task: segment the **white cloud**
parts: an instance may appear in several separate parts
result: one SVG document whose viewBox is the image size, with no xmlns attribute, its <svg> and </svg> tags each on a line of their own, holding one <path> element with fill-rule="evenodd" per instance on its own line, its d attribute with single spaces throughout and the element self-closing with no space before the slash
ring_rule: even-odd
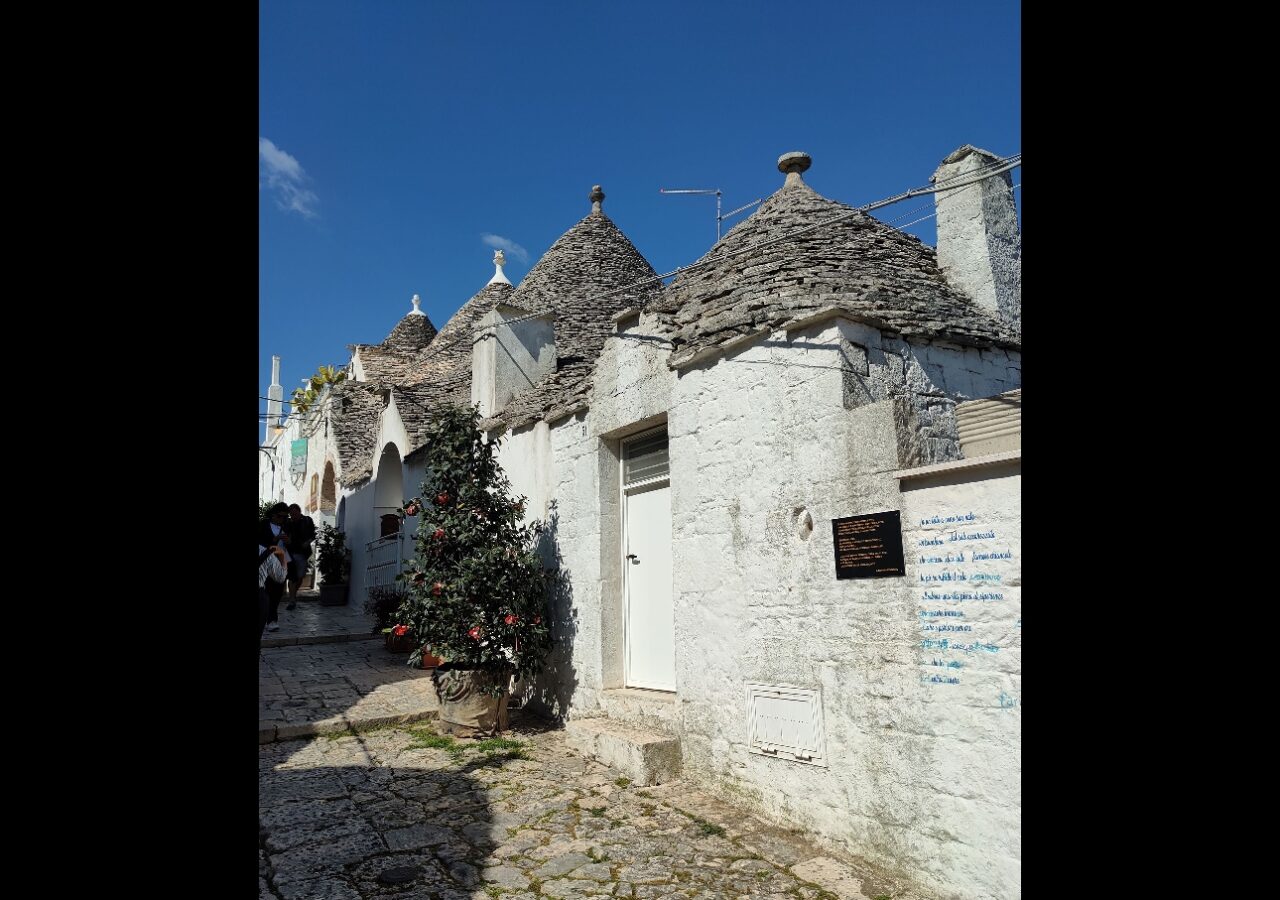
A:
<svg viewBox="0 0 1280 900">
<path fill-rule="evenodd" d="M 522 264 L 527 264 L 529 260 L 529 253 L 525 248 L 511 240 L 502 236 L 489 233 L 483 233 L 480 238 L 484 244 L 499 249 L 512 256 Z"/>
<path fill-rule="evenodd" d="M 307 218 L 314 218 L 318 215 L 316 208 L 319 202 L 318 196 L 305 186 L 309 178 L 296 158 L 275 146 L 273 142 L 260 136 L 259 143 L 260 174 L 265 180 L 265 184 L 274 192 L 277 205 L 283 210 L 297 212 Z"/>
</svg>

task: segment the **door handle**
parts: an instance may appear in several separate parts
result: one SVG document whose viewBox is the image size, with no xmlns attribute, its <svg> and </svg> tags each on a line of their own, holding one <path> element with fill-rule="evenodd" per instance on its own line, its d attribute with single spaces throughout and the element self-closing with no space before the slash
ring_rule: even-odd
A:
<svg viewBox="0 0 1280 900">
<path fill-rule="evenodd" d="M 627 554 L 626 558 L 634 563 L 639 563 L 639 557 L 635 554 Z"/>
</svg>

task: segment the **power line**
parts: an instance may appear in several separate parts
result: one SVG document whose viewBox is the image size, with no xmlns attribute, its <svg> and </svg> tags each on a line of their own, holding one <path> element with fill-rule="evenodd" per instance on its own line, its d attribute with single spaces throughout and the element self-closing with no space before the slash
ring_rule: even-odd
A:
<svg viewBox="0 0 1280 900">
<path fill-rule="evenodd" d="M 902 230 L 936 216 L 937 212 L 935 211 L 905 224 L 901 226 L 895 226 L 900 230 Z M 1015 190 L 1020 187 L 1020 183 L 1012 185 L 1011 190 Z M 917 207 L 912 213 L 928 207 L 926 206 Z M 904 218 L 909 213 L 897 218 Z M 898 221 L 896 219 L 892 221 Z"/>
</svg>

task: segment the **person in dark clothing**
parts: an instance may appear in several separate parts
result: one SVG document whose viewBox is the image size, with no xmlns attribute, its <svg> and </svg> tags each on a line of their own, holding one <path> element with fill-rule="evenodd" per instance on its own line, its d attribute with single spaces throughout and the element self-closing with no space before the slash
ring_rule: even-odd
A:
<svg viewBox="0 0 1280 900">
<path fill-rule="evenodd" d="M 288 540 L 289 553 L 292 559 L 289 568 L 289 602 L 286 608 L 290 611 L 296 607 L 297 595 L 302 581 L 306 575 L 308 562 L 317 533 L 313 518 L 303 515 L 300 506 L 295 503 L 288 507 L 289 516 L 284 525 Z"/>
<path fill-rule="evenodd" d="M 279 546 L 264 547 L 260 543 L 259 550 L 258 599 L 260 628 L 260 638 L 266 626 L 270 603 L 265 585 L 269 582 L 282 583 L 287 573 L 284 563 L 284 550 Z"/>
<path fill-rule="evenodd" d="M 259 524 L 259 545 L 265 548 L 269 548 L 278 546 L 284 549 L 286 567 L 289 561 L 288 546 L 288 536 L 284 528 L 288 513 L 288 506 L 281 502 L 272 507 L 268 518 Z M 268 603 L 266 630 L 274 631 L 278 630 L 278 613 L 279 603 L 285 591 L 285 585 L 283 581 L 278 582 L 273 579 L 267 579 L 265 585 Z"/>
</svg>

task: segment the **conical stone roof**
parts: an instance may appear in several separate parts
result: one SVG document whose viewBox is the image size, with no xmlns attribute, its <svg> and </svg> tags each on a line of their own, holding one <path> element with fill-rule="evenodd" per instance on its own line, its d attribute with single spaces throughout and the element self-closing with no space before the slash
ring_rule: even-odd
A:
<svg viewBox="0 0 1280 900">
<path fill-rule="evenodd" d="M 822 197 L 802 180 L 800 173 L 809 167 L 807 154 L 786 154 L 778 166 L 788 173 L 784 186 L 764 201 L 753 215 L 732 229 L 700 260 L 698 267 L 677 277 L 655 306 L 675 345 L 671 363 L 677 365 L 742 335 L 775 328 L 790 320 L 834 306 L 871 325 L 909 337 L 946 339 L 971 346 L 1020 348 L 1020 338 L 1012 329 L 949 286 L 938 268 L 935 251 L 918 240 L 844 204 Z M 768 242 L 758 250 L 747 249 Z"/>
<path fill-rule="evenodd" d="M 426 314 L 415 310 L 404 317 L 380 345 L 385 349 L 407 352 L 417 352 L 426 347 L 436 335 L 437 331 Z"/>
<path fill-rule="evenodd" d="M 431 344 L 437 333 L 427 314 L 418 311 L 419 299 L 415 294 L 413 300 L 413 309 L 400 320 L 387 337 L 379 345 L 359 344 L 349 345 L 352 352 L 359 352 L 365 380 L 372 382 L 402 383 L 413 376 L 413 364 L 417 356 Z"/>
<path fill-rule="evenodd" d="M 651 303 L 661 296 L 661 284 L 654 269 L 602 209 L 603 193 L 597 185 L 591 195 L 593 210 L 556 241 L 518 285 L 508 302 L 513 306 L 534 313 L 555 314 L 557 367 L 532 387 L 515 396 L 485 427 L 516 427 L 543 418 L 556 418 L 584 406 L 591 386 L 591 371 L 607 337 L 613 330 L 612 316 L 621 310 Z M 638 287 L 629 286 L 641 281 L 648 282 Z"/>
</svg>

